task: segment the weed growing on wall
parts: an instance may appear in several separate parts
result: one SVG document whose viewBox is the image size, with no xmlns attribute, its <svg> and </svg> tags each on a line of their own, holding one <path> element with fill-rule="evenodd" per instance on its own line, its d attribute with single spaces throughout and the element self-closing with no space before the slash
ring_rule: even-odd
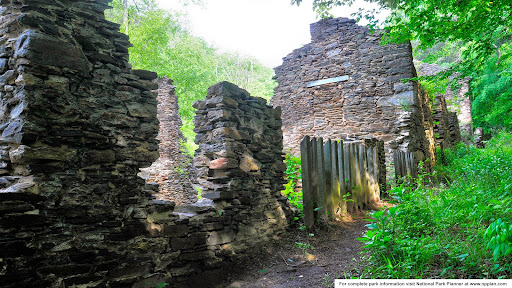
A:
<svg viewBox="0 0 512 288">
<path fill-rule="evenodd" d="M 373 213 L 368 233 L 359 240 L 365 243 L 364 249 L 371 255 L 362 276 L 366 278 L 511 278 L 512 272 L 512 134 L 501 133 L 489 142 L 486 149 L 460 145 L 445 151 L 445 166 L 436 166 L 436 172 L 445 177 L 448 183 L 448 188 L 427 188 L 419 181 L 411 181 L 392 188 L 390 193 L 398 202 L 395 207 Z"/>
</svg>

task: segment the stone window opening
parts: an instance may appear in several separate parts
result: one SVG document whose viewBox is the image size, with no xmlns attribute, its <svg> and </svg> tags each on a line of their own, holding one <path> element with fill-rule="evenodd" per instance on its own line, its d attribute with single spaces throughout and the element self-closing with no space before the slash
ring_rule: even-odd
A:
<svg viewBox="0 0 512 288">
<path fill-rule="evenodd" d="M 158 192 L 154 196 L 159 200 L 172 201 L 178 205 L 196 203 L 199 197 L 198 192 L 201 190 L 198 185 L 194 183 L 195 172 L 192 166 L 192 157 L 182 151 L 182 143 L 187 140 L 180 130 L 182 122 L 179 112 L 178 99 L 172 79 L 165 76 L 154 80 L 158 84 L 157 95 L 157 117 L 159 121 L 159 130 L 157 138 L 160 141 L 159 146 L 159 158 L 149 167 L 140 169 L 139 176 L 145 180 L 147 184 L 159 184 Z"/>
</svg>

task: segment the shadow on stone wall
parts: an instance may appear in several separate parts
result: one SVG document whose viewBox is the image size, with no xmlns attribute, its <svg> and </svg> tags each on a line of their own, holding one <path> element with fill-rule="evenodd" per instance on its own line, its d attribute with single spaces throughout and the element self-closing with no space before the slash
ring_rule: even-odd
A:
<svg viewBox="0 0 512 288">
<path fill-rule="evenodd" d="M 147 183 L 154 184 L 158 184 L 160 193 L 156 194 L 158 199 L 163 200 L 172 201 L 179 205 L 195 203 L 198 199 L 198 192 L 193 188 L 196 176 L 195 170 L 192 167 L 192 157 L 183 152 L 181 144 L 187 141 L 181 131 L 182 121 L 179 114 L 178 98 L 175 92 L 175 88 L 172 80 L 167 77 L 159 78 L 155 81 L 158 85 L 157 96 L 158 106 L 157 113 L 157 117 L 159 121 L 159 130 L 157 138 L 160 141 L 159 146 L 159 158 L 150 167 L 141 169 L 140 175 Z"/>
<path fill-rule="evenodd" d="M 155 72 L 132 70 L 128 60 L 129 38 L 119 32 L 119 25 L 106 21 L 103 14 L 109 0 L 71 1 L 20 1 L 0 1 L 0 69 L 1 122 L 0 201 L 0 281 L 2 287 L 151 287 L 164 283 L 174 287 L 209 287 L 221 279 L 232 260 L 256 243 L 261 243 L 287 228 L 290 210 L 281 194 L 283 169 L 279 110 L 265 105 L 263 99 L 253 97 L 229 83 L 221 83 L 210 89 L 206 100 L 198 102 L 198 141 L 201 151 L 196 162 L 201 168 L 205 197 L 194 204 L 175 206 L 174 202 L 154 199 L 158 191 L 138 177 L 139 169 L 149 166 L 159 157 L 157 135 L 158 129 Z"/>
</svg>

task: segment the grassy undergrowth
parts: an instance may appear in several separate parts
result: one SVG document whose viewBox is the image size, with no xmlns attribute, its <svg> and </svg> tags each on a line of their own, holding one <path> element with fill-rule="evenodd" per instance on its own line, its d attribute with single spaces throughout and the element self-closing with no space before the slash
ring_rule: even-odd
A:
<svg viewBox="0 0 512 288">
<path fill-rule="evenodd" d="M 478 149 L 461 145 L 445 151 L 447 165 L 436 167 L 437 178 L 445 176 L 448 185 L 425 185 L 425 176 L 411 183 L 395 187 L 389 192 L 398 204 L 390 209 L 375 212 L 367 234 L 358 240 L 364 241 L 368 264 L 360 276 L 364 278 L 512 278 L 512 134 L 502 133 L 490 141 L 485 149 Z"/>
</svg>

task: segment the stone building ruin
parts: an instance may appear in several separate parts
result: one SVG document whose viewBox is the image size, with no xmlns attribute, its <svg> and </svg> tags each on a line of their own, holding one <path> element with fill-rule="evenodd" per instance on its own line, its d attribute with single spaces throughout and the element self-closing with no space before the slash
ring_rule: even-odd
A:
<svg viewBox="0 0 512 288">
<path fill-rule="evenodd" d="M 166 283 L 173 287 L 209 287 L 221 278 L 235 257 L 255 245 L 259 245 L 286 229 L 291 211 L 280 193 L 283 187 L 283 165 L 281 123 L 279 110 L 266 105 L 263 99 L 255 97 L 229 83 L 219 83 L 209 90 L 205 100 L 198 102 L 198 158 L 195 162 L 205 188 L 203 198 L 194 204 L 177 205 L 172 201 L 155 199 L 157 187 L 147 184 L 138 175 L 140 168 L 148 167 L 159 157 L 157 108 L 156 73 L 132 69 L 128 61 L 128 37 L 120 33 L 118 25 L 105 20 L 104 10 L 109 8 L 107 0 L 61 1 L 14 0 L 0 2 L 0 97 L 1 101 L 0 238 L 0 287 L 152 287 Z"/>
<path fill-rule="evenodd" d="M 283 107 L 284 124 L 281 119 L 281 109 L 268 106 L 264 99 L 250 96 L 246 91 L 226 82 L 217 83 L 207 91 L 205 100 L 196 102 L 196 143 L 200 145 L 193 162 L 203 188 L 202 199 L 196 202 L 186 195 L 181 195 L 181 206 L 160 194 L 157 186 L 148 184 L 138 176 L 142 167 L 153 182 L 161 183 L 158 164 L 173 170 L 176 166 L 168 161 L 176 158 L 174 142 L 179 138 L 179 118 L 160 118 L 160 130 L 169 127 L 177 133 L 159 134 L 157 110 L 170 111 L 176 109 L 171 80 L 156 80 L 156 73 L 132 69 L 128 61 L 129 38 L 119 32 L 119 25 L 106 21 L 104 15 L 110 0 L 56 1 L 24 0 L 0 1 L 0 133 L 0 282 L 2 287 L 151 287 L 165 283 L 173 287 L 206 287 L 215 285 L 237 256 L 283 232 L 288 225 L 293 212 L 280 192 L 283 188 L 285 166 L 283 162 L 283 123 L 286 147 L 294 149 L 293 141 L 303 134 L 344 138 L 373 136 L 386 141 L 389 149 L 407 149 L 427 157 L 431 152 L 428 142 L 433 133 L 432 114 L 425 98 L 415 83 L 401 83 L 399 79 L 416 74 L 410 66 L 410 46 L 379 47 L 377 37 L 346 19 L 328 20 L 313 24 L 313 43 L 295 51 L 278 70 L 278 85 L 274 105 Z M 340 76 L 347 81 L 307 87 L 304 83 Z M 337 123 L 341 123 L 349 129 L 344 131 Z M 192 191 L 187 185 L 182 191 Z M 312 117 L 309 123 L 303 118 Z"/>
<path fill-rule="evenodd" d="M 473 132 L 471 109 L 471 101 L 469 95 L 469 89 L 471 80 L 470 76 L 458 81 L 460 86 L 458 90 L 454 93 L 449 85 L 446 90 L 443 96 L 447 103 L 447 108 L 452 118 L 450 121 L 455 121 L 453 114 L 457 117 L 457 118 L 462 136 L 468 139 L 468 140 L 472 138 Z M 445 70 L 440 66 L 435 64 L 421 63 L 417 63 L 419 64 L 417 68 L 419 76 L 433 76 Z"/>
<path fill-rule="evenodd" d="M 141 169 L 140 176 L 145 179 L 147 183 L 151 183 L 158 184 L 160 193 L 156 195 L 159 199 L 172 201 L 178 204 L 187 204 L 195 203 L 198 199 L 197 193 L 193 187 L 195 173 L 191 167 L 191 157 L 183 153 L 181 145 L 186 140 L 181 131 L 182 122 L 179 113 L 178 100 L 172 80 L 166 77 L 156 79 L 158 85 L 157 94 L 157 117 L 159 121 L 159 130 L 157 138 L 160 141 L 159 146 L 159 157 L 150 167 Z"/>
<path fill-rule="evenodd" d="M 283 64 L 275 69 L 278 84 L 272 103 L 275 107 L 281 106 L 283 114 L 284 148 L 294 154 L 299 155 L 299 143 L 304 136 L 321 137 L 332 139 L 348 139 L 375 138 L 384 141 L 388 162 L 394 149 L 414 153 L 417 160 L 435 159 L 435 133 L 429 99 L 417 82 L 405 82 L 401 80 L 417 76 L 412 57 L 412 49 L 410 43 L 381 46 L 379 33 L 372 34 L 368 28 L 356 25 L 354 20 L 343 18 L 325 19 L 311 25 L 311 34 L 312 42 L 294 51 L 283 59 Z M 443 113 L 446 109 L 440 108 Z"/>
</svg>

